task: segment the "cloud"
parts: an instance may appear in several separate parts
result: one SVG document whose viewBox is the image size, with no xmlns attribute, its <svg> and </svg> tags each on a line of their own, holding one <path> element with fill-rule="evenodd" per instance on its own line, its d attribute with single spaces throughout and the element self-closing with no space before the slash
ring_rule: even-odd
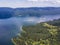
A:
<svg viewBox="0 0 60 45">
<path fill-rule="evenodd" d="M 0 3 L 0 7 L 14 7 L 12 8 L 19 7 L 60 7 L 60 0 L 1 0 Z"/>
<path fill-rule="evenodd" d="M 30 1 L 39 1 L 37 0 L 27 0 Z"/>
</svg>

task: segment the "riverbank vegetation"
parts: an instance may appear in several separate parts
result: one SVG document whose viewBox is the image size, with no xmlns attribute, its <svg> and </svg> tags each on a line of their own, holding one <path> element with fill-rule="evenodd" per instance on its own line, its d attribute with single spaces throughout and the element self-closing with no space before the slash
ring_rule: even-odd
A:
<svg viewBox="0 0 60 45">
<path fill-rule="evenodd" d="M 16 45 L 60 45 L 60 24 L 59 26 L 60 22 L 59 24 L 60 20 L 53 20 L 55 21 L 45 22 L 34 25 L 30 26 L 32 25 L 28 26 L 23 26 L 22 29 L 23 29 L 19 36 L 12 39 L 12 42 Z"/>
</svg>

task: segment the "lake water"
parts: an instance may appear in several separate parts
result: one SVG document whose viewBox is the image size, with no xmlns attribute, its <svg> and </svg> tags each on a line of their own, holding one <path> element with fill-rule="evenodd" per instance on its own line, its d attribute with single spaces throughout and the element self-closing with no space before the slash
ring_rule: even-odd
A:
<svg viewBox="0 0 60 45">
<path fill-rule="evenodd" d="M 59 19 L 60 17 L 60 15 L 43 15 L 40 17 L 12 17 L 8 19 L 0 19 L 0 45 L 13 45 L 11 41 L 12 38 L 18 36 L 18 33 L 20 33 L 21 29 L 20 30 L 21 26 L 23 26 L 25 24 L 29 25 L 30 24 L 34 24 L 47 21 L 55 19 Z"/>
</svg>

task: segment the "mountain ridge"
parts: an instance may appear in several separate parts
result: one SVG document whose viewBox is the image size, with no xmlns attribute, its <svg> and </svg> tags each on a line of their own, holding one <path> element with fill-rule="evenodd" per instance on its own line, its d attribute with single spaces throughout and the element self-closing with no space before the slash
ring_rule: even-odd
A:
<svg viewBox="0 0 60 45">
<path fill-rule="evenodd" d="M 20 16 L 21 14 L 22 17 L 29 16 L 34 16 L 38 17 L 42 15 L 56 15 L 60 14 L 60 7 L 35 7 L 23 8 L 17 8 L 5 7 L 0 7 L 0 19 L 2 19 L 9 18 L 15 16 Z"/>
</svg>

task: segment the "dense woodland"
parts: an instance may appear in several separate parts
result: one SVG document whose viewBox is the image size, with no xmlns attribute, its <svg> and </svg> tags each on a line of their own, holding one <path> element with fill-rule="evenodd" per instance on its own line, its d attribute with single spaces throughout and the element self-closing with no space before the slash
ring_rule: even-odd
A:
<svg viewBox="0 0 60 45">
<path fill-rule="evenodd" d="M 39 17 L 43 15 L 59 15 L 60 13 L 60 7 L 36 7 L 24 8 L 14 8 L 4 7 L 0 7 L 0 19 L 4 19 L 14 17 L 14 16 L 17 17 L 15 16 L 19 17 L 20 15 L 20 17 L 33 16 Z"/>
<path fill-rule="evenodd" d="M 12 41 L 14 44 L 15 45 L 60 45 L 60 19 L 57 20 L 45 22 L 40 23 L 35 25 L 25 26 L 22 27 L 23 29 L 19 36 L 16 37 L 12 39 Z"/>
</svg>

